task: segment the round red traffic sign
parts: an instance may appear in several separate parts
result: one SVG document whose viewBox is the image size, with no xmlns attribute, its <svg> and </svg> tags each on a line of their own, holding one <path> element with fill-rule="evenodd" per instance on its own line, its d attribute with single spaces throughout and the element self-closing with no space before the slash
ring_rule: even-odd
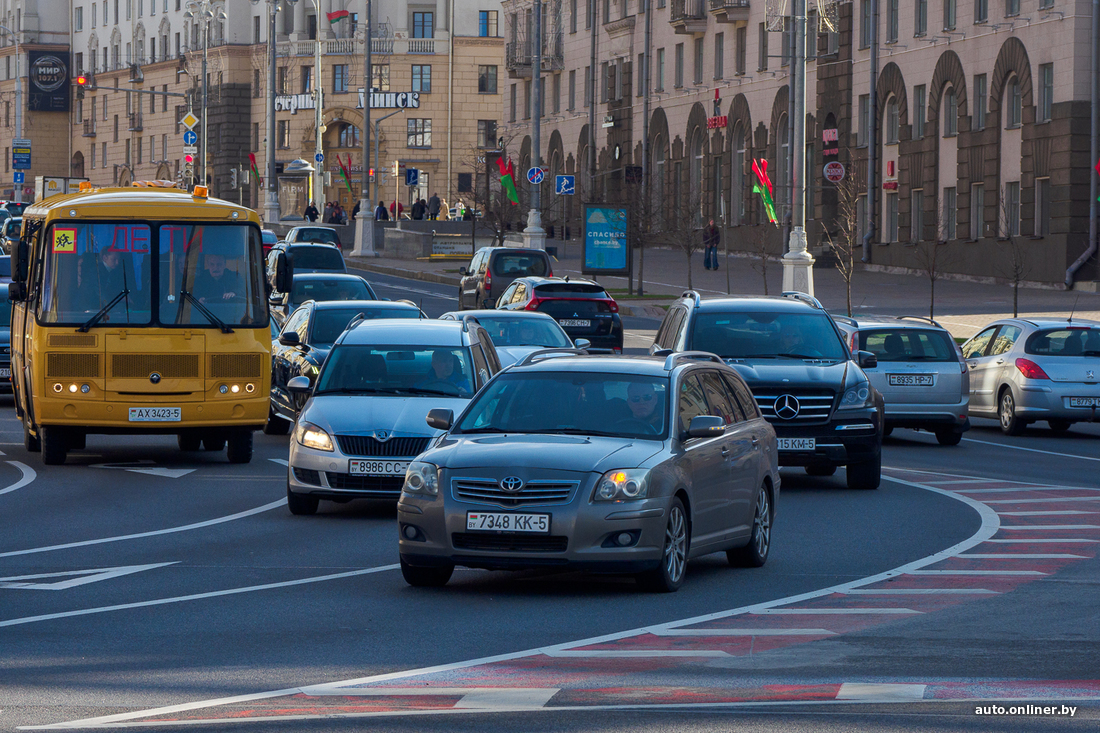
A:
<svg viewBox="0 0 1100 733">
<path fill-rule="evenodd" d="M 824 167 L 824 175 L 827 180 L 834 183 L 838 183 L 843 180 L 845 173 L 845 169 L 844 165 L 837 161 L 828 162 Z"/>
</svg>

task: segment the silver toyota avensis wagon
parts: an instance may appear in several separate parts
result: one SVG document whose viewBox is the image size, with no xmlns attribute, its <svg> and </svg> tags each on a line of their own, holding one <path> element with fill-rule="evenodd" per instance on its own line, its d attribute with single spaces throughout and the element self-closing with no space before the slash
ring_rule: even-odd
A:
<svg viewBox="0 0 1100 733">
<path fill-rule="evenodd" d="M 688 559 L 723 550 L 732 565 L 762 566 L 767 559 L 780 483 L 775 432 L 762 417 L 741 377 L 712 354 L 685 352 L 664 358 L 583 356 L 571 349 L 537 351 L 494 378 L 456 419 L 450 410 L 431 410 L 428 424 L 446 431 L 408 469 L 398 506 L 400 563 L 406 581 L 417 586 L 446 584 L 456 566 L 492 569 L 551 567 L 634 574 L 646 589 L 667 592 L 680 588 Z"/>
</svg>

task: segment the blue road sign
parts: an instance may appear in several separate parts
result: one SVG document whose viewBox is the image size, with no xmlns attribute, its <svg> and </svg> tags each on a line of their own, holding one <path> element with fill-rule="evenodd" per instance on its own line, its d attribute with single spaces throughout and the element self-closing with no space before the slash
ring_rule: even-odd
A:
<svg viewBox="0 0 1100 733">
<path fill-rule="evenodd" d="M 419 170 L 415 168 L 405 168 L 405 186 L 414 187 L 419 185 Z"/>
<path fill-rule="evenodd" d="M 25 182 L 25 173 L 22 171 L 14 171 L 13 182 L 17 184 L 21 184 Z"/>
<path fill-rule="evenodd" d="M 196 145 L 198 137 L 197 133 L 193 130 L 186 130 L 183 134 L 183 141 L 184 145 L 191 146 Z"/>
<path fill-rule="evenodd" d="M 18 170 L 25 170 L 31 168 L 31 141 L 28 139 L 14 139 L 12 142 L 12 168 Z"/>
<path fill-rule="evenodd" d="M 556 194 L 561 195 L 573 195 L 575 192 L 575 175 L 558 175 L 556 178 Z"/>
<path fill-rule="evenodd" d="M 319 152 L 315 154 L 314 158 L 316 163 L 323 163 L 325 158 L 324 154 L 320 152 Z"/>
<path fill-rule="evenodd" d="M 527 178 L 529 182 L 536 185 L 541 184 L 545 176 L 545 172 L 539 167 L 531 167 L 527 172 Z"/>
</svg>

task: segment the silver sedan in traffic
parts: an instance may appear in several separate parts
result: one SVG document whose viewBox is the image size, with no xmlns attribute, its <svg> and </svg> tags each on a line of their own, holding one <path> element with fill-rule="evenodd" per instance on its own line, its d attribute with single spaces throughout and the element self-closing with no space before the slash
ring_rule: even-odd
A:
<svg viewBox="0 0 1100 733">
<path fill-rule="evenodd" d="M 1065 432 L 1073 423 L 1100 420 L 1100 322 L 1076 319 L 1003 319 L 988 325 L 961 347 L 970 371 L 970 416 L 997 418 L 1005 435 L 1020 435 L 1031 422 L 1045 420 L 1054 432 Z"/>
</svg>

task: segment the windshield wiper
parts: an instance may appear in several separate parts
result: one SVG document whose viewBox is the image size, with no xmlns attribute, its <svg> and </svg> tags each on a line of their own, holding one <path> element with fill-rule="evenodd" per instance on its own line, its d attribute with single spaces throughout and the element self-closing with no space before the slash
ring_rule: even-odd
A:
<svg viewBox="0 0 1100 733">
<path fill-rule="evenodd" d="M 322 391 L 318 391 L 316 395 L 333 394 L 394 394 L 398 393 L 398 389 L 388 388 L 372 388 L 364 387 L 358 388 L 342 387 L 336 388 L 329 388 Z"/>
<path fill-rule="evenodd" d="M 467 430 L 463 430 L 458 434 L 468 434 L 491 433 L 503 434 L 508 433 L 515 433 L 519 431 L 510 431 L 490 426 L 485 426 Z"/>
<path fill-rule="evenodd" d="M 451 397 L 460 397 L 462 396 L 457 387 L 455 392 L 433 389 L 414 387 L 401 387 L 394 390 L 398 393 L 405 393 L 423 395 L 437 395 Z"/>
<path fill-rule="evenodd" d="M 562 428 L 560 429 L 537 431 L 544 434 L 584 435 L 585 436 L 618 438 L 628 437 L 620 434 L 594 430 L 589 430 L 577 428 Z"/>
<path fill-rule="evenodd" d="M 833 357 L 808 355 L 792 353 L 777 354 L 777 358 L 785 358 L 803 360 L 830 361 L 837 361 L 839 360 Z"/>
<path fill-rule="evenodd" d="M 80 332 L 87 332 L 92 327 L 98 324 L 114 306 L 118 304 L 122 299 L 127 298 L 130 291 L 128 288 L 124 288 L 91 318 L 77 329 Z"/>
<path fill-rule="evenodd" d="M 184 289 L 180 291 L 181 297 L 187 300 L 203 315 L 213 324 L 217 326 L 224 334 L 233 333 L 233 329 L 231 328 L 210 311 L 199 299 L 192 295 L 190 291 Z"/>
</svg>

